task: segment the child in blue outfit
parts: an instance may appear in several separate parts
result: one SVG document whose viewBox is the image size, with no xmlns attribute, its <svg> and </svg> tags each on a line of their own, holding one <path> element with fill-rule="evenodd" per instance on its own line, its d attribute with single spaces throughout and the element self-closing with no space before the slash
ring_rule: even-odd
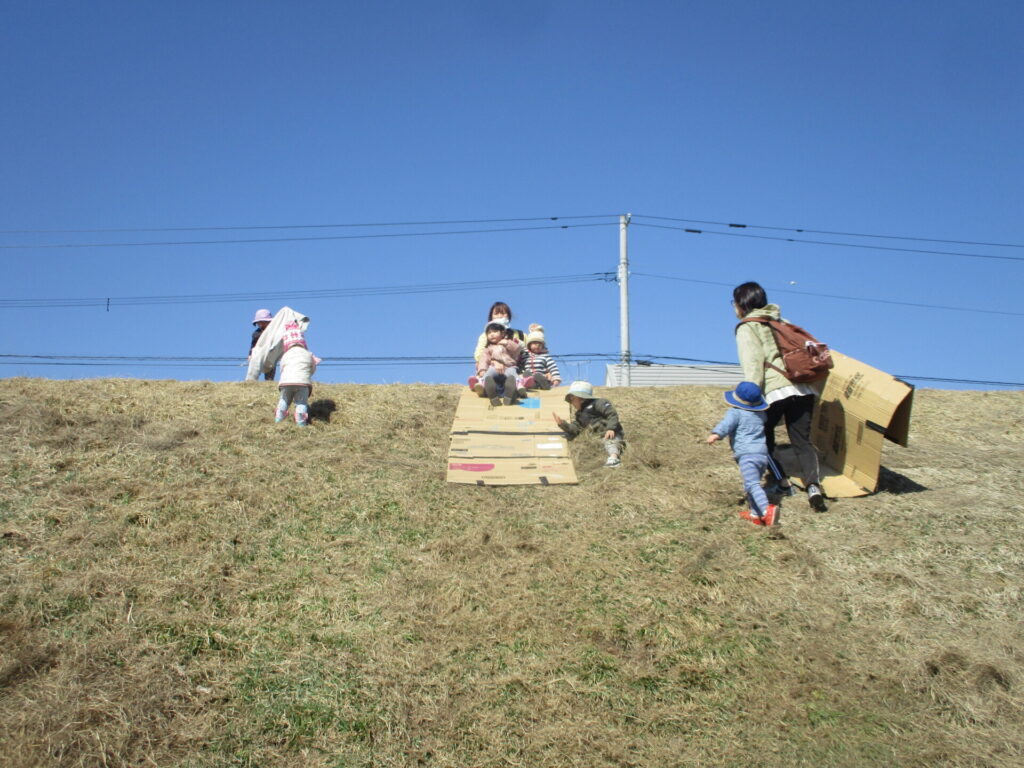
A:
<svg viewBox="0 0 1024 768">
<path fill-rule="evenodd" d="M 765 435 L 765 423 L 768 406 L 758 385 L 752 382 L 741 382 L 734 391 L 724 392 L 724 399 L 731 407 L 724 417 L 713 429 L 706 442 L 710 445 L 727 436 L 739 467 L 750 508 L 739 515 L 757 525 L 773 526 L 780 522 L 780 510 L 778 506 L 770 504 L 760 481 L 770 461 Z"/>
</svg>

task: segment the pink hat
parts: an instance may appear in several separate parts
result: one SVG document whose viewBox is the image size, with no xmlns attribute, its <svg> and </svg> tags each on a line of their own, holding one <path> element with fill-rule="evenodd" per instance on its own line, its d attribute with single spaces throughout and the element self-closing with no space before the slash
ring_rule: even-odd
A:
<svg viewBox="0 0 1024 768">
<path fill-rule="evenodd" d="M 252 323 L 255 324 L 259 322 L 268 322 L 272 320 L 272 314 L 269 309 L 258 309 L 254 315 Z"/>
<path fill-rule="evenodd" d="M 283 336 L 283 347 L 285 351 L 296 345 L 306 347 L 306 342 L 297 322 L 293 321 L 286 324 Z"/>
</svg>

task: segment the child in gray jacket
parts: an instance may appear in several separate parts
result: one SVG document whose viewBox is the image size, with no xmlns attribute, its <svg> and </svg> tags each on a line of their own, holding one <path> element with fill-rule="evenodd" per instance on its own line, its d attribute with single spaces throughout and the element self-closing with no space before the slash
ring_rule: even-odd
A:
<svg viewBox="0 0 1024 768">
<path fill-rule="evenodd" d="M 724 392 L 724 399 L 731 407 L 722 420 L 713 429 L 706 441 L 710 446 L 727 435 L 742 477 L 750 508 L 739 515 L 757 525 L 776 526 L 780 520 L 779 506 L 770 504 L 761 485 L 761 478 L 770 462 L 765 435 L 765 412 L 768 408 L 759 386 L 752 382 L 741 382 L 734 391 Z"/>
</svg>

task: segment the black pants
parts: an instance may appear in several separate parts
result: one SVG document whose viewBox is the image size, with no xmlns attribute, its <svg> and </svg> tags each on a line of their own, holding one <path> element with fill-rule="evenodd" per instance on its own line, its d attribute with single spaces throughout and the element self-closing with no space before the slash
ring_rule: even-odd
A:
<svg viewBox="0 0 1024 768">
<path fill-rule="evenodd" d="M 776 456 L 775 428 L 784 417 L 789 438 L 800 465 L 800 475 L 805 485 L 820 484 L 820 472 L 817 454 L 810 438 L 812 416 L 816 397 L 812 395 L 796 395 L 770 404 L 766 415 L 765 434 L 769 454 L 778 467 L 783 467 Z"/>
</svg>

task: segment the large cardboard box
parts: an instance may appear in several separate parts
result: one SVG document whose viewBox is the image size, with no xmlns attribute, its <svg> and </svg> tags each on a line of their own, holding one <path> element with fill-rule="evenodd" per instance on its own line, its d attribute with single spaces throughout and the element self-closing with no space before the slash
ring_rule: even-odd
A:
<svg viewBox="0 0 1024 768">
<path fill-rule="evenodd" d="M 883 438 L 907 447 L 914 388 L 905 382 L 843 354 L 833 351 L 834 367 L 825 381 L 812 423 L 811 439 L 823 458 L 822 486 L 827 496 L 840 498 L 866 495 L 877 490 Z M 784 455 L 782 461 L 791 469 L 798 463 Z"/>
<path fill-rule="evenodd" d="M 575 484 L 577 479 L 565 435 L 555 423 L 551 411 L 565 414 L 564 396 L 568 389 L 563 387 L 554 390 L 532 393 L 530 397 L 513 406 L 491 406 L 487 399 L 479 397 L 467 389 L 460 398 L 453 423 L 447 466 L 447 482 L 482 485 Z"/>
</svg>

